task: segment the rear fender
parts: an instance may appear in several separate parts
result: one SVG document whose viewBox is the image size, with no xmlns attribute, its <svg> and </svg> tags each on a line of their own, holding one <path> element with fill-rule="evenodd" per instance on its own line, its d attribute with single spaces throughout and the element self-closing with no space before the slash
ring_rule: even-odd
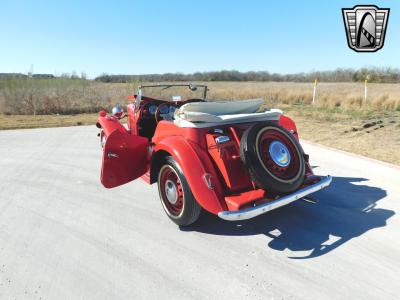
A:
<svg viewBox="0 0 400 300">
<path fill-rule="evenodd" d="M 298 135 L 297 128 L 294 121 L 290 118 L 286 116 L 282 115 L 281 114 L 279 121 L 279 125 L 281 126 L 292 133 L 297 140 L 299 139 Z"/>
<path fill-rule="evenodd" d="M 299 139 L 297 128 L 295 122 L 290 118 L 286 116 L 282 115 L 281 116 L 279 121 L 279 125 L 283 127 L 287 130 L 293 133 L 294 136 L 298 141 Z M 306 165 L 306 177 L 312 176 L 314 175 L 311 167 L 309 163 L 309 156 L 306 154 L 304 154 Z"/>
<path fill-rule="evenodd" d="M 166 138 L 156 145 L 153 155 L 160 151 L 168 152 L 178 163 L 180 165 L 193 194 L 199 204 L 206 210 L 212 213 L 216 214 L 221 211 L 228 210 L 224 199 L 222 187 L 217 174 L 207 153 L 195 144 L 188 141 L 181 137 L 174 136 Z M 204 176 L 207 173 L 211 175 L 213 188 L 211 190 L 207 185 Z"/>
</svg>

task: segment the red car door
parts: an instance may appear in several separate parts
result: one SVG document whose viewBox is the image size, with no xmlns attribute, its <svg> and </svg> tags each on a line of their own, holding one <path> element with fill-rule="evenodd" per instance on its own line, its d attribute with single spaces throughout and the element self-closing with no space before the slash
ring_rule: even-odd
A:
<svg viewBox="0 0 400 300">
<path fill-rule="evenodd" d="M 149 163 L 149 143 L 147 138 L 135 135 L 116 129 L 110 133 L 106 140 L 103 150 L 103 156 L 101 176 L 101 183 L 107 188 L 112 188 L 129 182 L 145 174 L 148 169 Z"/>
</svg>

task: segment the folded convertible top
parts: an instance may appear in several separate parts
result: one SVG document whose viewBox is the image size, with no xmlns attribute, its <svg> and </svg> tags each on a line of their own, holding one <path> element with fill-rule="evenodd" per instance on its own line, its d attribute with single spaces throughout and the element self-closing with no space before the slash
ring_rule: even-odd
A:
<svg viewBox="0 0 400 300">
<path fill-rule="evenodd" d="M 227 124 L 274 120 L 278 120 L 283 111 L 275 109 L 267 110 L 263 112 L 256 113 L 264 101 L 261 99 L 254 99 L 252 100 L 224 101 L 212 102 L 197 102 L 185 104 L 175 112 L 174 123 L 180 127 L 195 127 L 202 128 Z"/>
</svg>

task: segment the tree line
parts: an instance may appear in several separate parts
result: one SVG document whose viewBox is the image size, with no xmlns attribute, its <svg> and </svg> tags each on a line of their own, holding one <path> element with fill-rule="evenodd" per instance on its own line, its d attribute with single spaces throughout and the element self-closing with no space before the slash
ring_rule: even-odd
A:
<svg viewBox="0 0 400 300">
<path fill-rule="evenodd" d="M 117 75 L 103 74 L 95 78 L 95 81 L 115 83 L 142 82 L 180 81 L 256 81 L 297 82 L 311 82 L 317 79 L 322 82 L 360 82 L 367 79 L 371 82 L 384 83 L 400 83 L 400 70 L 393 68 L 372 68 L 350 69 L 339 68 L 331 71 L 315 71 L 304 73 L 286 74 L 272 73 L 265 71 L 259 71 L 241 72 L 234 70 L 229 70 L 206 72 L 197 72 L 192 74 L 174 73 L 155 74 L 133 75 Z"/>
</svg>

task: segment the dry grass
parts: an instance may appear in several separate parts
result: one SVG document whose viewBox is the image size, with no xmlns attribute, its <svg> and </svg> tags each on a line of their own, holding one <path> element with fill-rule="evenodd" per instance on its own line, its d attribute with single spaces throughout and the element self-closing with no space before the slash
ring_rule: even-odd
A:
<svg viewBox="0 0 400 300">
<path fill-rule="evenodd" d="M 112 85 L 86 80 L 57 78 L 59 79 L 30 79 L 8 78 L 6 79 L 0 79 L 0 113 L 8 114 L 12 115 L 17 114 L 36 115 L 45 114 L 66 114 L 91 113 L 97 112 L 102 108 L 110 109 L 116 101 L 124 101 L 125 97 L 133 91 L 133 86 L 129 84 L 112 84 Z"/>
<path fill-rule="evenodd" d="M 35 115 L 37 116 L 29 115 L 0 115 L 0 130 L 9 129 L 21 129 L 47 127 L 61 127 L 70 126 L 91 125 L 95 124 L 96 119 L 99 114 L 79 114 L 77 115 Z"/>
<path fill-rule="evenodd" d="M 298 105 L 281 106 L 285 113 L 295 120 L 299 132 L 300 138 L 335 148 L 399 165 L 400 165 L 400 112 L 376 112 L 362 113 L 346 112 L 335 110 L 327 110 Z"/>
<path fill-rule="evenodd" d="M 61 79 L 0 79 L 0 113 L 11 114 L 71 114 L 96 112 L 101 108 L 110 108 L 116 102 L 124 103 L 126 95 L 131 94 L 136 88 L 138 83 L 125 84 L 121 83 L 105 83 L 83 80 Z M 364 83 L 319 83 L 317 92 L 316 107 L 331 108 L 339 108 L 346 111 L 356 110 L 391 111 L 400 111 L 400 84 L 370 84 L 367 103 L 364 103 Z M 277 105 L 282 104 L 311 104 L 313 92 L 313 83 L 269 82 L 206 82 L 210 89 L 209 94 L 209 99 L 229 99 L 262 98 Z"/>
<path fill-rule="evenodd" d="M 210 99 L 239 99 L 263 97 L 267 107 L 277 107 L 282 109 L 297 122 L 301 138 L 400 165 L 400 84 L 370 84 L 368 102 L 363 104 L 364 88 L 363 83 L 319 83 L 316 106 L 311 106 L 313 83 L 241 82 L 208 82 Z M 137 84 L 101 83 L 97 82 L 64 80 L 64 81 L 37 80 L 28 82 L 0 82 L 0 112 L 25 115 L 0 115 L 0 129 L 69 126 L 94 124 L 97 114 L 76 114 L 83 112 L 96 112 L 102 107 L 109 108 L 115 103 L 125 103 L 125 97 L 133 92 Z M 34 113 L 44 113 L 48 115 L 30 115 Z"/>
<path fill-rule="evenodd" d="M 400 84 L 369 84 L 367 103 L 364 103 L 364 83 L 319 83 L 317 89 L 316 106 L 327 108 L 340 108 L 344 110 L 400 110 Z M 313 95 L 313 83 L 270 82 L 214 82 L 208 83 L 210 90 L 210 99 L 233 99 L 256 98 L 261 97 L 270 102 L 286 104 L 311 104 Z"/>
</svg>

